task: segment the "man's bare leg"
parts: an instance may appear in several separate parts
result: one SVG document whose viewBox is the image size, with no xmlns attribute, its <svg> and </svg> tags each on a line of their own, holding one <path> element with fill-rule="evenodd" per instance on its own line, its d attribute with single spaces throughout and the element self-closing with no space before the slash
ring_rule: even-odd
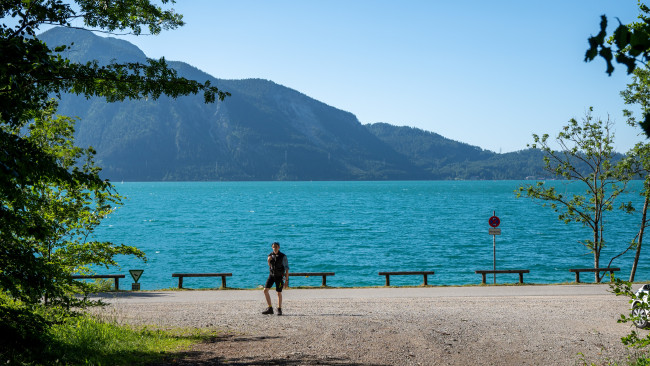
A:
<svg viewBox="0 0 650 366">
<path fill-rule="evenodd" d="M 268 307 L 272 307 L 271 298 L 269 294 L 269 290 L 268 288 L 264 288 L 264 293 L 266 301 L 268 305 Z"/>
</svg>

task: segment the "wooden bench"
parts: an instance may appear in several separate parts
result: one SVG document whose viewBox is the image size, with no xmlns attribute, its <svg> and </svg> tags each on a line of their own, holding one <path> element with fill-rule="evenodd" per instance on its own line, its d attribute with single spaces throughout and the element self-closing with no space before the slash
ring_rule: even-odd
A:
<svg viewBox="0 0 650 366">
<path fill-rule="evenodd" d="M 125 274 L 116 274 L 112 275 L 108 274 L 110 275 L 72 275 L 71 278 L 74 279 L 86 279 L 113 278 L 115 286 L 115 290 L 119 290 L 119 279 L 121 278 L 125 278 Z"/>
<path fill-rule="evenodd" d="M 427 286 L 428 284 L 428 275 L 434 275 L 435 271 L 395 271 L 393 272 L 379 272 L 378 275 L 386 277 L 385 286 L 390 286 L 390 276 L 393 275 L 423 275 L 424 283 L 423 281 L 423 286 Z"/>
<path fill-rule="evenodd" d="M 489 274 L 503 274 L 518 273 L 519 275 L 519 283 L 523 284 L 523 274 L 528 272 L 529 274 L 530 270 L 524 269 L 511 269 L 509 270 L 476 270 L 475 273 L 483 275 L 482 276 L 482 284 L 486 284 L 486 275 Z"/>
<path fill-rule="evenodd" d="M 232 276 L 232 273 L 173 273 L 171 277 L 178 277 L 178 289 L 183 288 L 183 278 L 186 277 L 221 277 L 222 283 L 221 288 L 226 288 L 226 277 Z"/>
<path fill-rule="evenodd" d="M 592 272 L 590 273 L 599 272 L 604 272 L 606 271 L 611 273 L 609 274 L 613 274 L 614 271 L 620 271 L 620 268 L 610 267 L 606 267 L 602 268 L 585 268 L 573 269 L 569 269 L 570 272 L 575 272 L 576 283 L 580 283 L 579 273 L 584 272 Z"/>
<path fill-rule="evenodd" d="M 322 286 L 324 287 L 328 286 L 326 284 L 326 280 L 327 276 L 333 276 L 336 274 L 333 272 L 293 272 L 295 273 L 289 272 L 289 276 L 298 276 L 302 277 L 317 276 L 322 276 Z"/>
</svg>

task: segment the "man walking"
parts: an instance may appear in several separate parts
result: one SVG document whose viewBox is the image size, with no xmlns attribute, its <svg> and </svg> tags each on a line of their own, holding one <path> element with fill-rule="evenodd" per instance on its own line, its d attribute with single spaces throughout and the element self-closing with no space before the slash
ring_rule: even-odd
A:
<svg viewBox="0 0 650 366">
<path fill-rule="evenodd" d="M 269 266 L 270 274 L 266 282 L 264 289 L 264 293 L 268 306 L 268 308 L 261 314 L 274 314 L 271 299 L 269 294 L 269 290 L 275 283 L 278 300 L 277 315 L 282 315 L 282 290 L 285 284 L 288 286 L 289 276 L 289 268 L 287 256 L 283 253 L 279 251 L 280 245 L 277 241 L 272 244 L 272 251 L 268 256 L 267 261 Z"/>
</svg>

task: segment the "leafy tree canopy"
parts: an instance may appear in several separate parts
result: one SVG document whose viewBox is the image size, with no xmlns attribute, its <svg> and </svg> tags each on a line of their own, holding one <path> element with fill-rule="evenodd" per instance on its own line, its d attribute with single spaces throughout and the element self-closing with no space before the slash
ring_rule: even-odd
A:
<svg viewBox="0 0 650 366">
<path fill-rule="evenodd" d="M 98 177 L 98 168 L 91 162 L 94 152 L 77 150 L 74 146 L 70 129 L 73 121 L 54 116 L 55 102 L 49 98 L 66 93 L 103 97 L 109 102 L 145 98 L 155 99 L 164 94 L 172 97 L 202 93 L 207 103 L 230 95 L 205 82 L 200 82 L 179 77 L 163 59 L 137 63 L 100 65 L 96 62 L 78 63 L 72 62 L 59 54 L 68 46 L 51 48 L 35 36 L 41 26 L 50 25 L 70 27 L 74 24 L 83 24 L 83 28 L 97 31 L 141 34 L 145 28 L 151 35 L 183 25 L 182 16 L 161 7 L 174 1 L 160 0 L 161 5 L 156 5 L 153 0 L 5 0 L 0 3 L 0 12 L 3 20 L 0 29 L 0 289 L 23 301 L 38 302 L 43 296 L 57 291 L 51 280 L 74 268 L 92 263 L 110 263 L 110 255 L 119 252 L 100 243 L 90 246 L 78 235 L 91 229 L 118 199 L 111 191 L 111 186 Z M 53 256 L 56 247 L 63 243 L 79 243 L 65 249 L 94 255 L 71 265 L 67 258 Z"/>
<path fill-rule="evenodd" d="M 85 303 L 75 293 L 86 292 L 87 288 L 72 281 L 71 273 L 84 273 L 93 265 L 115 265 L 114 255 L 123 254 L 143 257 L 144 253 L 131 246 L 93 241 L 89 233 L 120 203 L 120 198 L 109 182 L 102 181 L 93 160 L 94 150 L 75 147 L 73 138 L 74 120 L 55 114 L 57 102 L 50 97 L 69 93 L 91 97 L 103 97 L 107 102 L 147 98 L 155 99 L 164 94 L 172 97 L 202 93 L 206 103 L 230 95 L 205 82 L 200 82 L 179 77 L 163 60 L 148 60 L 144 63 L 116 63 L 101 65 L 97 62 L 76 63 L 60 55 L 69 45 L 52 48 L 35 36 L 40 27 L 46 25 L 70 27 L 74 24 L 83 24 L 82 28 L 110 33 L 118 31 L 139 35 L 145 27 L 152 34 L 182 26 L 182 17 L 171 10 L 165 10 L 151 0 L 2 0 L 0 4 L 1 23 L 0 28 L 0 331 L 0 361 L 17 353 L 31 356 L 52 320 L 39 315 L 43 304 L 64 305 L 60 309 Z M 160 0 L 163 5 L 174 1 Z"/>
<path fill-rule="evenodd" d="M 645 65 L 650 59 L 650 7 L 644 4 L 639 1 L 639 9 L 640 13 L 638 17 L 639 21 L 628 24 L 624 24 L 620 23 L 611 36 L 609 38 L 607 32 L 608 20 L 605 15 L 601 15 L 600 30 L 595 36 L 588 37 L 589 48 L 586 52 L 585 59 L 586 63 L 592 61 L 599 56 L 605 60 L 607 66 L 606 73 L 611 76 L 615 68 L 613 61 L 626 66 L 628 75 L 633 73 L 637 67 L 637 61 Z M 642 120 L 638 123 L 649 138 L 650 136 L 650 113 L 644 111 Z"/>
<path fill-rule="evenodd" d="M 624 190 L 631 177 L 629 170 L 621 170 L 614 164 L 615 154 L 613 148 L 612 122 L 608 120 L 594 119 L 591 107 L 581 122 L 573 119 L 557 134 L 556 142 L 560 147 L 559 151 L 554 150 L 549 143 L 547 134 L 541 136 L 533 135 L 534 141 L 533 148 L 539 149 L 545 153 L 544 161 L 546 170 L 558 177 L 579 182 L 585 189 L 585 195 L 565 196 L 544 182 L 539 182 L 535 185 L 526 185 L 519 188 L 517 195 L 540 200 L 558 213 L 558 219 L 567 223 L 578 223 L 591 230 L 593 238 L 584 240 L 582 244 L 594 255 L 594 268 L 599 268 L 601 251 L 605 244 L 605 214 L 614 209 L 614 201 Z M 595 281 L 599 283 L 602 278 L 596 271 Z M 630 205 L 624 205 L 625 210 L 631 211 Z"/>
<path fill-rule="evenodd" d="M 203 92 L 206 102 L 214 102 L 216 97 L 223 99 L 227 94 L 206 82 L 202 83 L 177 77 L 176 72 L 168 67 L 164 59 L 156 60 L 149 59 L 147 64 L 130 63 L 101 66 L 94 62 L 82 64 L 73 63 L 57 54 L 65 48 L 52 49 L 35 37 L 39 26 L 50 24 L 70 27 L 73 20 L 82 19 L 88 27 L 104 29 L 110 32 L 127 30 L 135 34 L 141 34 L 143 25 L 154 35 L 164 29 L 172 29 L 182 25 L 182 17 L 169 10 L 164 10 L 146 0 L 120 0 L 106 1 L 76 0 L 79 10 L 75 11 L 71 4 L 54 0 L 27 1 L 9 0 L 0 4 L 0 13 L 4 19 L 16 18 L 18 24 L 13 27 L 3 23 L 0 29 L 0 121 L 16 126 L 33 117 L 33 111 L 45 109 L 49 95 L 67 92 L 89 96 L 103 96 L 108 101 L 117 101 L 127 99 L 158 98 L 162 93 L 173 97 Z M 161 1 L 168 4 L 168 0 Z"/>
</svg>

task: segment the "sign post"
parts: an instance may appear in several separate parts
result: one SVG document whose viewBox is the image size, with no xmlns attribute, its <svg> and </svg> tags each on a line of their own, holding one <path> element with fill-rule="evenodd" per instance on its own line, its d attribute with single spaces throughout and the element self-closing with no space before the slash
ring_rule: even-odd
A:
<svg viewBox="0 0 650 366">
<path fill-rule="evenodd" d="M 493 216 L 489 220 L 489 224 L 491 227 L 489 230 L 489 234 L 493 236 L 493 270 L 496 271 L 496 235 L 501 235 L 501 229 L 496 228 L 500 225 L 500 219 L 496 215 L 495 211 L 493 211 Z M 493 273 L 493 281 L 496 285 L 496 273 Z"/>
<path fill-rule="evenodd" d="M 136 291 L 140 290 L 140 285 L 138 282 L 138 281 L 144 270 L 129 270 L 129 272 L 135 282 L 136 283 L 132 283 L 132 291 Z"/>
</svg>

